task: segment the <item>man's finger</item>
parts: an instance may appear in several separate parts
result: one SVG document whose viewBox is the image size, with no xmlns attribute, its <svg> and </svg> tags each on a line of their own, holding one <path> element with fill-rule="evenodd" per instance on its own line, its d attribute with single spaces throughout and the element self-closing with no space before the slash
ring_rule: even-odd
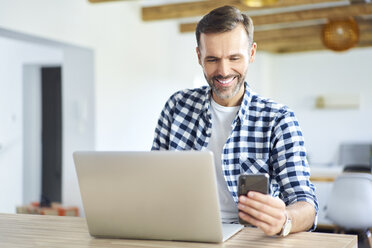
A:
<svg viewBox="0 0 372 248">
<path fill-rule="evenodd" d="M 269 214 L 258 210 L 254 208 L 248 206 L 241 203 L 238 204 L 238 209 L 249 215 L 255 219 L 259 221 L 267 223 L 269 225 L 276 225 L 280 222 L 280 218 L 276 218 Z"/>
<path fill-rule="evenodd" d="M 250 191 L 249 193 L 248 191 L 247 197 L 256 201 L 258 201 L 266 205 L 269 205 L 275 208 L 285 209 L 285 205 L 283 201 L 278 198 L 275 198 L 270 195 L 264 194 L 258 192 Z"/>
<path fill-rule="evenodd" d="M 245 221 L 257 227 L 262 230 L 265 234 L 270 236 L 275 235 L 281 230 L 276 230 L 275 227 L 272 226 L 267 224 L 267 223 L 260 221 L 245 213 L 241 212 L 239 212 L 239 217 Z"/>
<path fill-rule="evenodd" d="M 282 219 L 283 217 L 283 209 L 275 208 L 270 205 L 254 200 L 250 198 L 245 197 L 241 197 L 239 203 L 240 204 L 245 205 L 246 207 L 254 209 L 258 211 L 266 214 L 276 219 Z M 243 208 L 242 211 L 244 211 Z"/>
</svg>

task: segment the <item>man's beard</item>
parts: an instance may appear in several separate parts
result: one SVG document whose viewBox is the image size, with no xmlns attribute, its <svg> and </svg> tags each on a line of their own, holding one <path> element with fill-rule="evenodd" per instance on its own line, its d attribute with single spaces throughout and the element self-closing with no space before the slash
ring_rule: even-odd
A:
<svg viewBox="0 0 372 248">
<path fill-rule="evenodd" d="M 244 84 L 246 72 L 243 76 L 239 74 L 231 74 L 227 76 L 224 77 L 220 75 L 209 78 L 204 74 L 205 78 L 209 85 L 212 89 L 213 92 L 218 98 L 223 99 L 228 99 L 234 97 L 240 90 L 243 84 Z M 215 79 L 223 80 L 234 77 L 233 81 L 234 80 L 237 79 L 237 83 L 236 84 L 231 86 L 232 90 L 228 87 L 224 88 L 225 87 L 217 87 L 215 84 Z M 228 95 L 227 91 L 229 91 Z"/>
</svg>

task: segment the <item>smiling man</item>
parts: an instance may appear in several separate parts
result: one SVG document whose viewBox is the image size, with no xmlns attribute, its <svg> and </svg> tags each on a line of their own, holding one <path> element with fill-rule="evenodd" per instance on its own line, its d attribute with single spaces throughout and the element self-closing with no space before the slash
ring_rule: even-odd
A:
<svg viewBox="0 0 372 248">
<path fill-rule="evenodd" d="M 250 64 L 254 62 L 257 45 L 253 41 L 253 24 L 250 18 L 232 6 L 225 6 L 212 11 L 201 19 L 196 30 L 198 60 L 209 86 L 177 92 L 170 97 L 161 113 L 156 129 L 152 150 L 210 150 L 214 153 L 222 222 L 227 223 L 237 223 L 239 217 L 257 227 L 268 235 L 286 235 L 291 232 L 311 230 L 315 228 L 318 208 L 314 186 L 309 180 L 310 175 L 302 133 L 293 112 L 286 106 L 260 96 L 253 91 L 245 80 Z M 237 189 L 237 181 L 240 174 L 256 174 L 258 173 L 268 173 L 270 178 L 270 194 L 266 195 L 256 192 L 252 192 L 238 198 Z"/>
<path fill-rule="evenodd" d="M 256 44 L 251 41 L 251 45 L 243 24 L 239 23 L 231 30 L 227 32 L 217 33 L 202 33 L 198 29 L 197 34 L 198 46 L 196 50 L 200 64 L 203 68 L 205 77 L 212 90 L 213 99 L 220 105 L 228 107 L 240 105 L 241 100 L 244 94 L 244 82 L 248 68 L 249 63 L 253 62 L 256 49 Z M 199 25 L 202 26 L 203 19 Z"/>
</svg>

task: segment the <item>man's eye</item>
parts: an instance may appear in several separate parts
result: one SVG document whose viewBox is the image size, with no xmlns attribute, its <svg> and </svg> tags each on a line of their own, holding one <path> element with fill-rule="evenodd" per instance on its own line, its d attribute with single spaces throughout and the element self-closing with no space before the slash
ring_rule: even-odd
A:
<svg viewBox="0 0 372 248">
<path fill-rule="evenodd" d="M 234 57 L 230 58 L 230 60 L 235 61 L 240 59 L 240 57 Z"/>
<path fill-rule="evenodd" d="M 212 58 L 210 59 L 205 60 L 208 62 L 216 62 L 217 60 Z"/>
</svg>

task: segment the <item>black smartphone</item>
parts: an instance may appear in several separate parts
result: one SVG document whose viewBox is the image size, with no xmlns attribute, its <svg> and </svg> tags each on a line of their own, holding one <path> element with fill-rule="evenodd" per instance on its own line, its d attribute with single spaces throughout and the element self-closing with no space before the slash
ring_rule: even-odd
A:
<svg viewBox="0 0 372 248">
<path fill-rule="evenodd" d="M 264 194 L 268 194 L 269 192 L 269 178 L 268 174 L 264 173 L 265 174 L 256 174 L 244 175 L 240 175 L 238 179 L 238 196 L 245 195 L 250 191 L 254 191 L 259 192 Z M 243 225 L 249 225 L 251 224 L 243 220 L 239 217 L 239 223 Z"/>
</svg>

